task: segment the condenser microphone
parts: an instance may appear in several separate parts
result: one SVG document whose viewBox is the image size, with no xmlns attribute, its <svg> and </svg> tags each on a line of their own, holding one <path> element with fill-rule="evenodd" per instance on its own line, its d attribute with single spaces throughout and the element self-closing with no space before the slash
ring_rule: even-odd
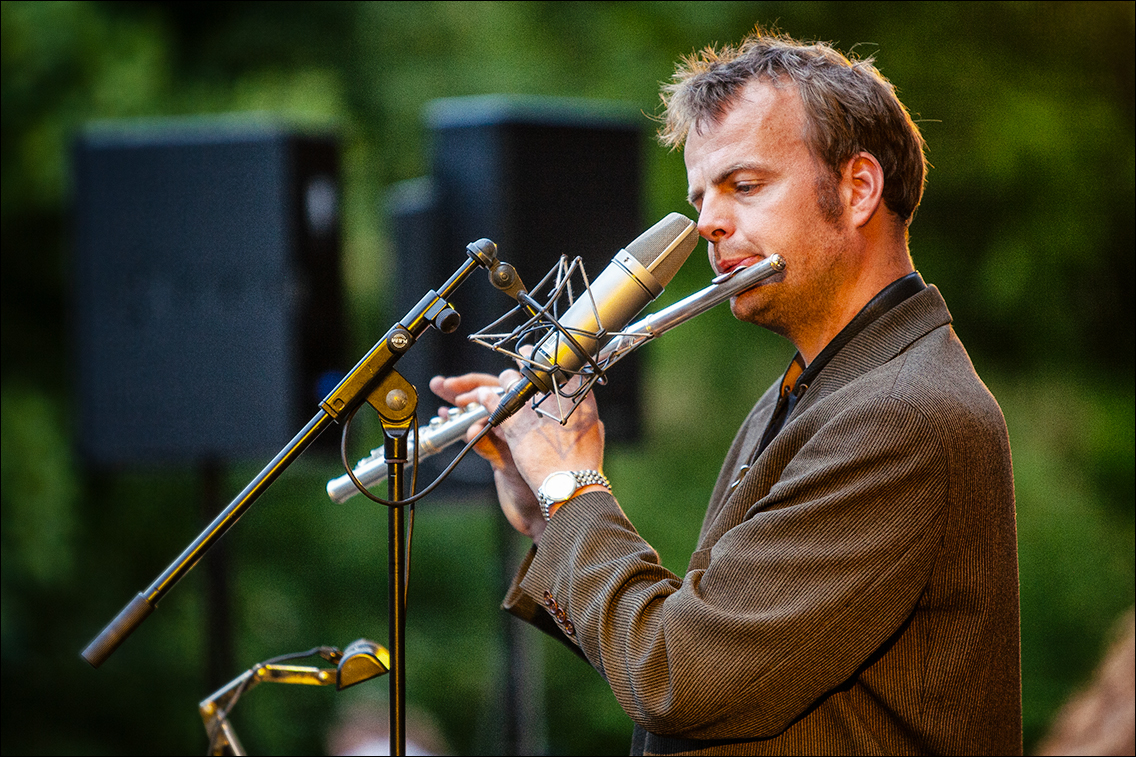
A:
<svg viewBox="0 0 1136 757">
<path fill-rule="evenodd" d="M 596 356 L 604 345 L 646 306 L 660 294 L 692 252 L 699 239 L 696 224 L 682 214 L 672 213 L 646 231 L 620 252 L 588 288 L 590 294 L 581 295 L 557 322 L 559 328 L 552 328 L 535 347 L 521 371 L 523 378 L 506 393 L 487 422 L 495 427 L 519 410 L 526 401 L 538 393 L 549 393 Z"/>
</svg>

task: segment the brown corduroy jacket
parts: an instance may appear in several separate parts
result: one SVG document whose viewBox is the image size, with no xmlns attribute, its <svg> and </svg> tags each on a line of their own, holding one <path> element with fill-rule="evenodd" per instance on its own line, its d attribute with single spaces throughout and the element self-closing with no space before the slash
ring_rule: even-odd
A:
<svg viewBox="0 0 1136 757">
<path fill-rule="evenodd" d="M 603 492 L 580 495 L 558 510 L 540 544 L 525 560 L 503 606 L 570 644 L 604 677 L 636 727 L 631 751 L 644 754 L 1021 754 L 1020 664 L 1016 532 L 1010 453 L 1004 419 L 950 326 L 950 315 L 937 289 L 929 287 L 886 312 L 853 337 L 821 370 L 780 431 L 732 491 L 730 485 L 759 442 L 777 401 L 778 384 L 760 399 L 735 438 L 710 501 L 698 546 L 682 579 L 663 568 L 652 548 L 640 538 L 613 497 Z"/>
</svg>

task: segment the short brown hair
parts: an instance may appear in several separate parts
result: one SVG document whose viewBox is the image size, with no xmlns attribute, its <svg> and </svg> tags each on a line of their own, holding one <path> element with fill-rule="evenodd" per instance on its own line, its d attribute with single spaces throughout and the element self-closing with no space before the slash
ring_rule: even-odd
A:
<svg viewBox="0 0 1136 757">
<path fill-rule="evenodd" d="M 797 86 L 806 114 L 806 139 L 817 158 L 838 178 L 845 162 L 863 150 L 878 159 L 884 171 L 883 199 L 887 207 L 908 225 L 921 199 L 926 172 L 923 138 L 889 81 L 875 68 L 872 57 L 851 60 L 826 43 L 801 43 L 785 35 L 766 33 L 759 28 L 736 47 L 706 48 L 699 53 L 683 57 L 670 83 L 663 86 L 661 94 L 665 108 L 664 123 L 658 136 L 663 143 L 677 149 L 685 142 L 692 128 L 699 133 L 706 123 L 718 124 L 745 85 L 755 79 L 783 87 L 783 77 Z"/>
</svg>

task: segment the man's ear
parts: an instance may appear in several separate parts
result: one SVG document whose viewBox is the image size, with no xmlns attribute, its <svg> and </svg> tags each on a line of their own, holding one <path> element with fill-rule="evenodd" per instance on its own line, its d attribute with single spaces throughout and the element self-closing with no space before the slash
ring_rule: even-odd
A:
<svg viewBox="0 0 1136 757">
<path fill-rule="evenodd" d="M 883 205 L 882 195 L 884 182 L 883 170 L 878 160 L 868 152 L 860 152 L 846 163 L 844 175 L 845 200 L 851 214 L 851 219 L 856 227 L 861 227 L 868 223 Z"/>
</svg>

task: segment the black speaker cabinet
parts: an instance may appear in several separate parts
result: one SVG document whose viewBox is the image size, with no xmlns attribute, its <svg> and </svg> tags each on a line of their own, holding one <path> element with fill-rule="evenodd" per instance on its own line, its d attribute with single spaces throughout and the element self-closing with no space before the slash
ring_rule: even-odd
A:
<svg viewBox="0 0 1136 757">
<path fill-rule="evenodd" d="M 533 288 L 562 255 L 582 257 L 589 276 L 595 278 L 618 252 L 647 228 L 642 215 L 641 115 L 609 103 L 563 99 L 492 96 L 434 101 L 426 110 L 432 144 L 432 176 L 397 185 L 391 193 L 390 211 L 400 279 L 395 300 L 400 314 L 413 305 L 425 290 L 437 286 L 464 260 L 466 244 L 485 236 L 497 243 L 500 259 L 515 265 L 527 286 Z M 496 374 L 511 366 L 505 358 L 468 342 L 464 337 L 502 315 L 516 303 L 492 287 L 480 271 L 452 299 L 463 319 L 460 331 L 450 335 L 433 334 L 402 360 L 399 370 L 420 387 L 433 374 L 451 375 L 477 370 Z M 609 440 L 635 440 L 639 431 L 639 357 L 633 354 L 613 369 L 609 385 L 596 389 Z"/>
<path fill-rule="evenodd" d="M 344 330 L 339 263 L 339 173 L 336 141 L 331 137 L 296 134 L 276 126 L 224 119 L 122 122 L 88 128 L 77 140 L 75 155 L 76 200 L 75 335 L 80 448 L 90 462 L 104 465 L 258 458 L 280 449 L 318 409 L 318 402 L 344 367 Z"/>
</svg>

